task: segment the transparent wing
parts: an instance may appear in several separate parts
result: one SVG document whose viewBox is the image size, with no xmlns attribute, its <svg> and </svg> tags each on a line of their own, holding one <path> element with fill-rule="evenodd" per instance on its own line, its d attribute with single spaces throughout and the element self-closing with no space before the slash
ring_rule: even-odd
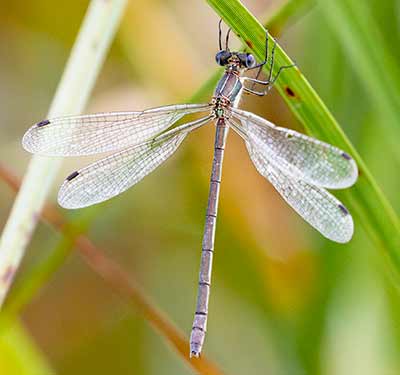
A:
<svg viewBox="0 0 400 375">
<path fill-rule="evenodd" d="M 156 138 L 139 145 L 135 145 L 110 156 L 100 160 L 84 168 L 71 174 L 65 181 L 61 187 L 59 192 L 58 199 L 59 204 L 64 207 L 70 209 L 81 208 L 107 200 L 123 192 L 149 174 L 174 153 L 186 136 L 190 131 L 207 123 L 211 119 L 211 115 L 205 118 L 183 125 L 163 134 Z"/>
<path fill-rule="evenodd" d="M 209 108 L 209 104 L 185 104 L 183 105 L 173 105 L 151 109 L 140 112 L 113 112 L 79 116 L 60 117 L 40 122 L 31 127 L 25 134 L 22 141 L 23 147 L 30 152 L 50 156 L 72 156 L 87 155 L 120 150 L 130 146 L 140 144 L 152 138 L 169 127 L 186 114 L 205 111 Z"/>
<path fill-rule="evenodd" d="M 242 135 L 256 148 L 258 153 L 262 153 L 268 161 L 276 167 L 295 179 L 300 179 L 317 186 L 334 189 L 339 189 L 348 187 L 352 185 L 356 182 L 358 176 L 358 172 L 356 164 L 350 156 L 341 150 L 335 147 L 295 131 L 276 126 L 270 122 L 256 115 L 236 108 L 232 108 L 232 114 L 234 119 L 238 120 L 241 125 Z"/>
<path fill-rule="evenodd" d="M 256 168 L 260 174 L 270 181 L 275 188 L 292 208 L 305 220 L 322 234 L 329 239 L 341 243 L 345 243 L 349 241 L 353 234 L 354 227 L 352 218 L 345 206 L 331 194 L 324 189 L 310 184 L 303 180 L 288 175 L 270 162 L 264 152 L 260 152 L 260 148 L 247 141 L 245 142 L 250 156 Z"/>
</svg>

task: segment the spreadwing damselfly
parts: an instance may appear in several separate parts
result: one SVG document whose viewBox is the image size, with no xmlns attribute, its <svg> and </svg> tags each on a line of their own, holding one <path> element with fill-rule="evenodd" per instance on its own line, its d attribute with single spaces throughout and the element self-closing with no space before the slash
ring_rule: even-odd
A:
<svg viewBox="0 0 400 375">
<path fill-rule="evenodd" d="M 325 189 L 341 189 L 349 187 L 357 181 L 358 171 L 354 160 L 345 152 L 335 147 L 292 130 L 279 127 L 254 114 L 238 108 L 239 101 L 243 93 L 263 96 L 271 89 L 281 73 L 292 66 L 282 66 L 273 76 L 274 56 L 276 41 L 268 54 L 268 32 L 266 36 L 266 52 L 264 61 L 258 64 L 251 53 L 231 51 L 228 46 L 229 30 L 223 48 L 220 21 L 219 28 L 219 51 L 216 55 L 216 62 L 225 68 L 210 103 L 171 105 L 140 111 L 102 113 L 89 115 L 60 117 L 42 121 L 31 127 L 23 137 L 23 147 L 32 153 L 50 156 L 77 156 L 99 154 L 107 151 L 110 155 L 70 174 L 60 188 L 58 199 L 61 206 L 71 209 L 86 207 L 109 199 L 123 192 L 138 182 L 169 158 L 192 131 L 213 122 L 216 127 L 214 151 L 202 247 L 197 303 L 190 341 L 190 355 L 196 357 L 200 355 L 205 337 L 207 323 L 213 253 L 224 152 L 229 130 L 233 130 L 243 139 L 250 157 L 258 172 L 268 180 L 294 210 L 323 235 L 333 241 L 344 243 L 351 239 L 353 232 L 353 220 L 345 206 Z M 200 118 L 175 126 L 176 122 L 191 114 L 201 114 Z M 266 64 L 270 67 L 266 80 L 258 80 L 260 69 Z M 246 77 L 243 73 L 255 69 L 259 69 L 255 78 Z M 255 85 L 262 85 L 263 91 L 254 90 Z"/>
</svg>

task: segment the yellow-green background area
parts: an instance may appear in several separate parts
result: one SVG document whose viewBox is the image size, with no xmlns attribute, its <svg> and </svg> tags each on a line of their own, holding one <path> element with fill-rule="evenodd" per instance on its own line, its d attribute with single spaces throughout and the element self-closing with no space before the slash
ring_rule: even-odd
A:
<svg viewBox="0 0 400 375">
<path fill-rule="evenodd" d="M 338 245 L 324 239 L 297 216 L 267 182 L 255 170 L 240 139 L 231 132 L 226 150 L 216 242 L 215 262 L 205 354 L 227 374 L 278 375 L 392 375 L 400 373 L 400 295 L 382 257 L 356 217 L 354 239 L 348 245 Z M 400 54 L 400 3 L 395 0 L 336 0 L 330 8 L 321 1 L 310 1 L 274 32 L 280 33 L 280 44 L 298 66 L 336 118 L 356 148 L 396 212 L 400 210 L 399 169 L 400 109 L 396 109 L 396 93 L 400 86 L 399 62 Z M 127 305 L 72 251 L 52 276 L 16 316 L 0 315 L 0 375 L 83 374 L 191 374 L 193 370 L 142 317 L 133 307 Z M 198 269 L 212 155 L 214 127 L 208 126 L 190 135 L 173 158 L 126 193 L 98 207 L 63 213 L 72 221 L 88 227 L 88 236 L 141 284 L 146 292 L 180 329 L 189 334 L 195 303 Z M 85 112 L 138 109 L 187 101 L 216 70 L 214 56 L 217 50 L 217 16 L 205 1 L 181 1 L 131 0 L 129 6 Z M 0 5 L 0 160 L 19 175 L 23 175 L 30 156 L 21 148 L 20 141 L 25 129 L 45 116 L 88 3 L 84 1 L 55 2 L 48 0 L 4 2 Z M 16 286 L 32 282 L 27 276 L 44 259 L 64 246 L 61 236 L 42 223 L 35 234 L 16 280 Z M 282 126 L 304 131 L 274 89 L 267 98 L 246 96 L 240 105 Z M 283 5 L 282 1 L 246 1 L 245 5 L 263 22 Z M 0 224 L 6 222 L 15 195 L 4 183 L 0 183 Z M 50 199 L 55 200 L 57 188 L 67 174 L 94 159 L 84 158 L 65 161 Z M 13 288 L 6 305 L 11 306 L 18 293 Z M 240 42 L 233 37 L 231 46 L 240 46 Z"/>
</svg>

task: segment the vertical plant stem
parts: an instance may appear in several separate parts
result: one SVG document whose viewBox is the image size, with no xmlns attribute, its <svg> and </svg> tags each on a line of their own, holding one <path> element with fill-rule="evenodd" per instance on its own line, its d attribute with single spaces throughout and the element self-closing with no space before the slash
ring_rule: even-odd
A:
<svg viewBox="0 0 400 375">
<path fill-rule="evenodd" d="M 97 77 L 124 10 L 127 0 L 92 0 L 90 4 L 63 75 L 50 108 L 48 116 L 52 117 L 68 114 L 78 114 L 83 110 Z M 0 240 L 0 306 L 3 301 L 35 227 L 43 204 L 61 163 L 60 159 L 46 158 L 35 156 L 31 161 L 20 191 L 16 199 Z"/>
</svg>

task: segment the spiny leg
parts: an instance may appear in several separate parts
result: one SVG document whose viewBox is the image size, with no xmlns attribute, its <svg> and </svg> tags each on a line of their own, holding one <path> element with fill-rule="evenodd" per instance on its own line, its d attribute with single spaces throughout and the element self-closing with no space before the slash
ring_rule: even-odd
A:
<svg viewBox="0 0 400 375">
<path fill-rule="evenodd" d="M 271 85 L 273 85 L 279 77 L 279 76 L 283 70 L 295 67 L 296 65 L 294 62 L 293 64 L 284 66 L 281 66 L 278 71 L 276 75 L 272 79 L 270 82 Z"/>
<path fill-rule="evenodd" d="M 277 42 L 276 38 L 273 38 L 274 42 L 273 46 L 271 50 L 270 65 L 267 80 L 263 81 L 258 79 L 258 78 L 263 66 L 268 62 L 268 41 L 269 39 L 268 34 L 268 30 L 266 33 L 266 53 L 264 61 L 254 67 L 247 69 L 250 70 L 258 68 L 259 69 L 255 78 L 247 77 L 246 76 L 245 80 L 252 82 L 251 88 L 244 87 L 244 91 L 248 93 L 260 96 L 265 96 L 271 89 L 283 70 L 289 68 L 293 67 L 297 64 L 293 64 L 285 66 L 281 66 L 276 74 L 273 78 L 273 70 L 275 63 L 275 51 L 277 46 Z M 265 91 L 258 91 L 254 90 L 255 83 L 258 84 L 268 86 Z"/>
<path fill-rule="evenodd" d="M 268 59 L 268 51 L 269 39 L 269 35 L 268 31 L 266 31 L 266 35 L 265 50 L 265 56 L 264 60 L 260 63 L 256 65 L 253 67 L 246 69 L 249 70 L 253 70 L 259 68 L 261 68 L 267 63 Z M 256 77 L 260 74 L 258 73 Z"/>
<path fill-rule="evenodd" d="M 253 83 L 250 89 L 245 88 L 246 92 L 255 94 L 257 91 L 253 90 L 256 83 L 263 85 L 269 85 L 273 83 L 276 79 L 274 80 L 272 77 L 274 64 L 275 52 L 277 44 L 276 38 L 273 38 L 274 42 L 271 52 L 270 65 L 268 75 L 268 79 L 265 81 L 259 80 L 258 78 L 263 66 L 268 62 L 268 42 L 269 40 L 268 31 L 266 31 L 266 51 L 265 58 L 263 62 L 248 70 L 259 68 L 259 69 L 255 78 L 246 78 Z M 265 92 L 265 94 L 261 94 L 259 91 L 257 95 L 264 96 L 270 90 L 270 86 Z"/>
<path fill-rule="evenodd" d="M 273 70 L 274 64 L 275 52 L 277 44 L 277 41 L 274 37 L 274 43 L 271 52 L 271 57 L 269 73 L 267 81 L 270 82 L 271 82 Z"/>
<path fill-rule="evenodd" d="M 268 92 L 270 90 L 267 90 L 263 92 L 256 91 L 248 88 L 243 88 L 244 92 L 255 95 L 260 96 L 265 96 Z"/>
<path fill-rule="evenodd" d="M 245 87 L 243 88 L 244 92 L 245 92 L 259 96 L 264 96 L 268 94 L 268 93 L 272 88 L 274 84 L 283 70 L 296 66 L 295 64 L 291 64 L 293 65 L 281 66 L 279 69 L 276 75 L 269 81 L 265 81 L 255 80 L 251 78 L 246 78 L 246 80 L 253 82 L 253 87 L 255 83 L 256 83 L 267 86 L 266 90 L 262 91 L 258 91 Z"/>
<path fill-rule="evenodd" d="M 270 79 L 266 81 L 263 81 L 247 77 L 246 76 L 245 80 L 253 82 L 253 85 L 251 89 L 246 87 L 243 88 L 244 91 L 248 93 L 260 96 L 265 96 L 272 88 L 274 84 L 279 77 L 282 71 L 286 69 L 291 68 L 296 66 L 296 64 L 290 64 L 292 65 L 281 66 L 278 71 L 276 75 Z M 267 86 L 267 88 L 263 91 L 259 91 L 253 90 L 254 85 L 255 83 Z"/>
<path fill-rule="evenodd" d="M 264 61 L 259 64 L 258 64 L 253 67 L 248 69 L 249 70 L 257 69 L 258 67 L 258 71 L 255 77 L 255 80 L 258 80 L 259 76 L 264 65 L 267 63 L 268 59 L 268 52 L 269 36 L 268 29 L 266 32 L 265 51 L 265 56 Z M 251 89 L 254 89 L 255 83 L 257 82 L 253 81 L 253 85 L 252 85 Z"/>
</svg>

